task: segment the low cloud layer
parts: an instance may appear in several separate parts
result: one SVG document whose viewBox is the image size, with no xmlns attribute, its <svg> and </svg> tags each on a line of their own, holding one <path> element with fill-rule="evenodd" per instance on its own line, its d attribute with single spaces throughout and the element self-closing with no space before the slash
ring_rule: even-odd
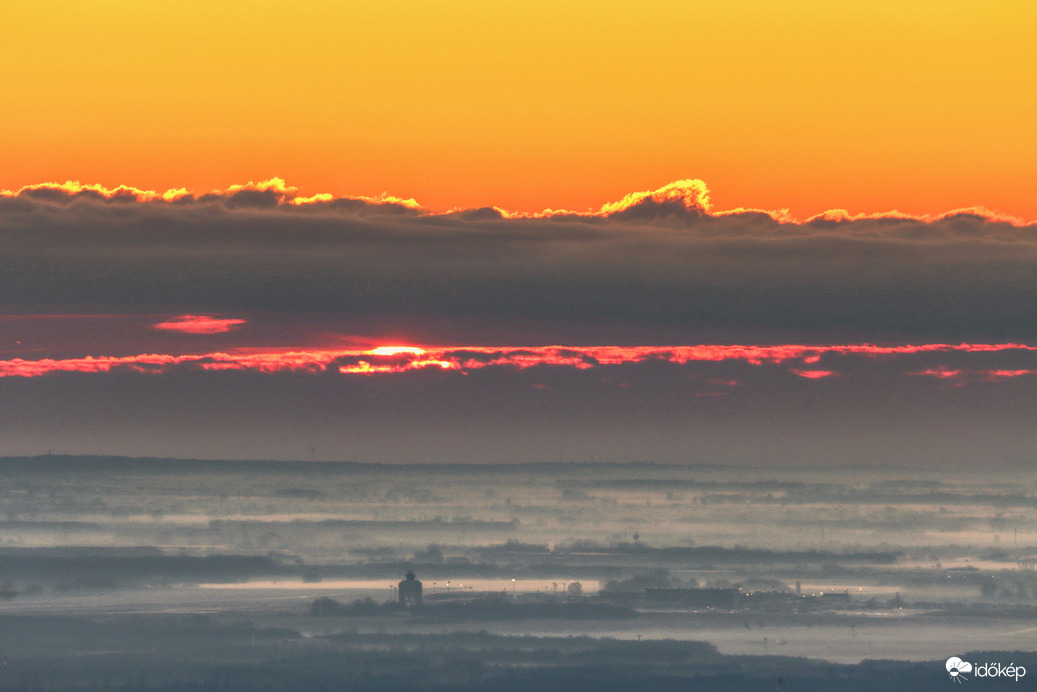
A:
<svg viewBox="0 0 1037 692">
<path fill-rule="evenodd" d="M 1032 465 L 1037 395 L 1037 351 L 1008 347 L 977 350 L 934 345 L 932 349 L 873 351 L 865 349 L 703 349 L 696 355 L 675 349 L 600 351 L 585 349 L 542 349 L 427 351 L 254 354 L 253 359 L 214 353 L 204 357 L 153 357 L 35 364 L 47 373 L 0 378 L 0 454 L 87 453 L 224 458 L 349 459 L 378 462 L 618 461 L 630 460 L 742 464 L 892 464 L 902 467 Z M 424 360 L 460 364 L 449 368 Z"/>
<path fill-rule="evenodd" d="M 533 217 L 515 217 L 494 208 L 429 214 L 412 201 L 387 197 L 364 199 L 301 198 L 279 180 L 202 195 L 74 186 L 38 186 L 0 196 L 0 311 L 10 314 L 83 313 L 185 315 L 332 314 L 359 322 L 377 320 L 406 331 L 415 325 L 477 323 L 491 332 L 520 326 L 532 344 L 564 332 L 572 343 L 600 342 L 613 333 L 632 343 L 1007 342 L 1037 342 L 1037 227 L 975 210 L 922 219 L 893 214 L 861 218 L 833 212 L 800 223 L 759 211 L 713 212 L 701 181 L 682 181 L 653 192 L 637 193 L 593 213 L 549 212 Z"/>
<path fill-rule="evenodd" d="M 838 362 L 880 361 L 887 370 L 894 359 L 904 359 L 916 368 L 904 371 L 906 375 L 932 377 L 960 382 L 964 376 L 978 374 L 990 381 L 1037 374 L 1037 347 L 1018 344 L 937 344 L 889 346 L 861 345 L 782 345 L 778 346 L 720 345 L 632 347 L 488 347 L 432 348 L 383 346 L 370 349 L 304 350 L 221 352 L 188 355 L 154 354 L 71 358 L 9 359 L 0 361 L 0 377 L 34 377 L 66 372 L 87 373 L 131 372 L 157 374 L 177 370 L 214 371 L 325 373 L 348 375 L 390 375 L 425 369 L 454 371 L 463 374 L 486 368 L 526 369 L 537 367 L 561 367 L 585 370 L 601 367 L 647 364 L 704 365 L 728 362 L 782 367 L 789 373 L 810 379 L 838 376 L 855 371 L 834 367 Z M 952 367 L 964 357 L 969 356 L 968 367 Z M 721 385 L 736 385 L 737 381 L 719 379 Z"/>
</svg>

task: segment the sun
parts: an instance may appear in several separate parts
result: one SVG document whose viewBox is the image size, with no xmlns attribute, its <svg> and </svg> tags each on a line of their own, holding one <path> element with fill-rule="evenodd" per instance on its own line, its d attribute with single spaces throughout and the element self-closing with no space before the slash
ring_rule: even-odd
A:
<svg viewBox="0 0 1037 692">
<path fill-rule="evenodd" d="M 389 356 L 402 354 L 417 355 L 425 354 L 425 350 L 419 347 L 405 346 L 381 346 L 368 351 L 369 355 L 385 356 Z"/>
</svg>

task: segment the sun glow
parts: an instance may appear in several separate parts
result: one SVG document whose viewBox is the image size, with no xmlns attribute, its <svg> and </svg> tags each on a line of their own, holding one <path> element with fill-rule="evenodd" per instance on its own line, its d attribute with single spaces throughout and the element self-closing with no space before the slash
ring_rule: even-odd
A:
<svg viewBox="0 0 1037 692">
<path fill-rule="evenodd" d="M 419 355 L 426 353 L 424 349 L 418 347 L 404 346 L 381 346 L 370 350 L 368 353 L 378 356 L 389 356 L 402 354 Z"/>
</svg>

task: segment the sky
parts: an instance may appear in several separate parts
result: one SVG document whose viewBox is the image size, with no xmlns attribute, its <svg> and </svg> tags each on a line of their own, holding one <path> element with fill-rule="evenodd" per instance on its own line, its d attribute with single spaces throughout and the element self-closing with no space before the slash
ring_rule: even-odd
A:
<svg viewBox="0 0 1037 692">
<path fill-rule="evenodd" d="M 279 175 L 309 195 L 399 195 L 436 210 L 489 206 L 531 212 L 553 207 L 587 211 L 632 192 L 690 177 L 708 181 L 719 208 L 789 209 L 800 219 L 838 207 L 860 214 L 892 210 L 920 215 L 979 205 L 1031 220 L 1037 217 L 1031 183 L 1037 178 L 1037 94 L 1030 74 L 1037 55 L 1032 36 L 1037 10 L 1030 1 L 805 1 L 485 2 L 478 0 L 371 2 L 204 2 L 4 2 L 0 36 L 5 77 L 0 189 L 65 179 L 159 190 L 182 187 L 201 192 Z"/>
<path fill-rule="evenodd" d="M 0 147 L 0 454 L 76 453 L 416 462 L 644 460 L 760 464 L 1032 464 L 1037 333 L 1037 130 L 1035 6 L 1027 2 L 609 2 L 499 3 L 473 2 L 109 3 L 3 3 L 0 51 L 6 69 Z"/>
</svg>

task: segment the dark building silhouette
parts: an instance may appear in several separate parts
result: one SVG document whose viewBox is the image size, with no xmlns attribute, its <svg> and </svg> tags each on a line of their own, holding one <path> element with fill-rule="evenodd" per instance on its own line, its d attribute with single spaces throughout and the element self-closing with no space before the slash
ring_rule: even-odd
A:
<svg viewBox="0 0 1037 692">
<path fill-rule="evenodd" d="M 412 606 L 421 605 L 422 601 L 422 582 L 416 579 L 412 570 L 408 570 L 404 579 L 398 584 L 398 599 L 400 604 L 406 606 Z"/>
</svg>

